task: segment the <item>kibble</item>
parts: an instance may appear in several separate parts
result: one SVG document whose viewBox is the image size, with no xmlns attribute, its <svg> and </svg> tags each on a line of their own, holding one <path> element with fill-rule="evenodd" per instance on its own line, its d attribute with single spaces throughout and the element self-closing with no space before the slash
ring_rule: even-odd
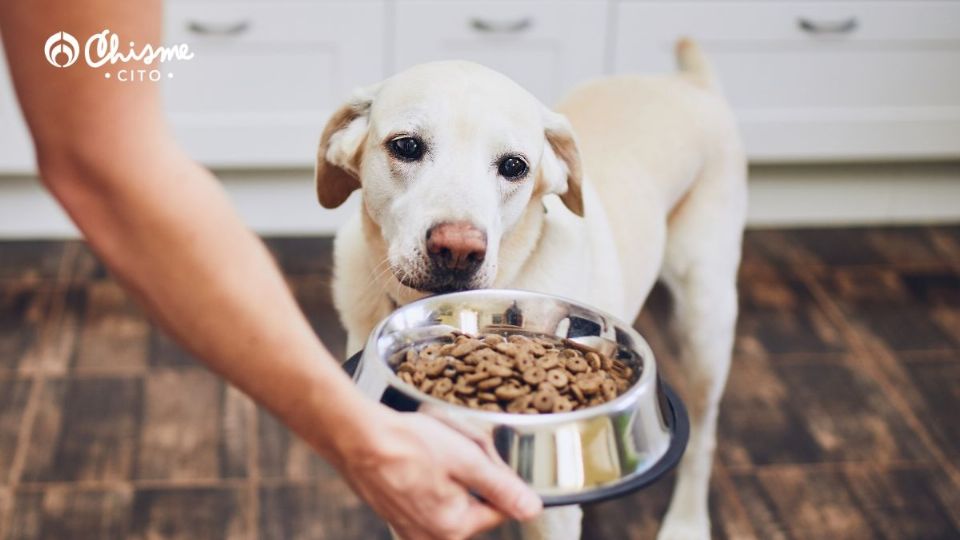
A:
<svg viewBox="0 0 960 540">
<path fill-rule="evenodd" d="M 621 394 L 633 383 L 635 371 L 624 362 L 579 343 L 547 336 L 514 333 L 508 335 L 493 333 L 476 337 L 457 332 L 438 340 L 404 349 L 393 355 L 392 361 L 401 380 L 432 396 L 451 403 L 485 411 L 524 414 L 560 413 L 598 405 L 614 399 Z"/>
</svg>

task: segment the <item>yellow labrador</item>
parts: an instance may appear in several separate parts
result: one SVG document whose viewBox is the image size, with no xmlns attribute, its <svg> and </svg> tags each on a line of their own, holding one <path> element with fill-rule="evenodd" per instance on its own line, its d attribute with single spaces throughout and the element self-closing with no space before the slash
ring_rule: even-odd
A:
<svg viewBox="0 0 960 540">
<path fill-rule="evenodd" d="M 320 204 L 330 209 L 343 203 L 354 190 L 362 189 L 362 207 L 336 235 L 334 299 L 348 333 L 348 350 L 357 351 L 375 323 L 399 306 L 432 293 L 488 287 L 520 288 L 565 296 L 597 306 L 627 320 L 635 319 L 657 277 L 665 281 L 676 303 L 675 321 L 690 391 L 691 438 L 659 538 L 709 538 L 707 497 L 718 407 L 730 364 L 737 307 L 736 279 L 745 214 L 745 160 L 734 120 L 697 45 L 682 39 L 677 47 L 679 74 L 653 77 L 623 76 L 592 81 L 573 91 L 553 112 L 508 77 L 468 62 L 439 62 L 417 66 L 357 93 L 330 120 L 323 133 L 317 157 L 316 184 Z M 540 520 L 524 527 L 526 538 L 579 538 L 581 509 L 569 507 L 549 510 Z"/>
</svg>

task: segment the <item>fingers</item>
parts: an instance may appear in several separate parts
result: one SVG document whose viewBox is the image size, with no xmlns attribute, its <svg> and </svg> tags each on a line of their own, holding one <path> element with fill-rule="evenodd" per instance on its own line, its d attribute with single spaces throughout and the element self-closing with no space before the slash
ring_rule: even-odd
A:
<svg viewBox="0 0 960 540">
<path fill-rule="evenodd" d="M 472 445 L 459 453 L 460 464 L 451 470 L 451 475 L 470 490 L 485 499 L 490 506 L 518 520 L 525 521 L 537 516 L 542 509 L 542 501 L 511 469 L 493 462 L 477 447 Z"/>
<path fill-rule="evenodd" d="M 418 533 L 409 527 L 401 531 L 399 527 L 390 526 L 393 540 L 410 540 L 425 538 L 440 540 L 472 538 L 476 535 L 498 526 L 507 520 L 509 516 L 474 499 L 468 493 L 462 494 L 471 499 L 465 513 L 461 515 L 454 527 L 441 532 L 428 528 Z"/>
<path fill-rule="evenodd" d="M 498 526 L 509 518 L 509 516 L 481 502 L 473 500 L 467 514 L 464 518 L 464 527 L 466 536 L 470 537 Z"/>
<path fill-rule="evenodd" d="M 387 456 L 386 466 L 356 469 L 361 473 L 358 483 L 365 485 L 364 479 L 373 484 L 363 490 L 369 502 L 385 518 L 394 525 L 397 535 L 408 540 L 461 540 L 497 526 L 507 519 L 529 520 L 540 512 L 542 504 L 538 496 L 495 454 L 489 435 L 475 430 L 466 433 L 450 423 L 429 415 L 414 414 L 407 416 L 397 416 L 398 428 Z M 480 502 L 473 494 L 485 499 Z"/>
<path fill-rule="evenodd" d="M 410 524 L 405 527 L 390 525 L 391 537 L 395 540 L 413 540 L 420 539 L 443 540 L 472 538 L 478 534 L 491 529 L 505 522 L 510 517 L 478 501 L 465 492 L 461 495 L 470 499 L 465 513 L 461 514 L 455 523 L 439 527 L 429 527 L 419 530 L 416 525 Z"/>
<path fill-rule="evenodd" d="M 493 443 L 492 434 L 490 431 L 484 431 L 476 426 L 455 420 L 444 409 L 426 404 L 420 407 L 419 412 L 432 417 L 465 436 L 478 445 L 490 459 L 498 463 L 505 464 L 496 449 Z"/>
</svg>

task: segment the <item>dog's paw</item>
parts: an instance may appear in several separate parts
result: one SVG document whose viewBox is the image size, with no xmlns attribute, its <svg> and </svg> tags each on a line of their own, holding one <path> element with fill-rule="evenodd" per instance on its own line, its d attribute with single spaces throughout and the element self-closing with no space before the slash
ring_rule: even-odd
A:
<svg viewBox="0 0 960 540">
<path fill-rule="evenodd" d="M 710 524 L 709 519 L 681 519 L 679 516 L 671 518 L 669 515 L 664 521 L 662 526 L 657 536 L 657 540 L 710 540 Z"/>
</svg>

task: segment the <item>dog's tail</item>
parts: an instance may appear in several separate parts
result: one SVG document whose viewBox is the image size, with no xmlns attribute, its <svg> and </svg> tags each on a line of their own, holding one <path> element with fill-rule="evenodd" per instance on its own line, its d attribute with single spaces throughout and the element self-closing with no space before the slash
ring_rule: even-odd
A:
<svg viewBox="0 0 960 540">
<path fill-rule="evenodd" d="M 688 37 L 682 37 L 676 42 L 675 49 L 676 62 L 681 73 L 691 82 L 707 90 L 721 92 L 721 88 L 713 69 L 699 45 L 692 39 Z"/>
</svg>

